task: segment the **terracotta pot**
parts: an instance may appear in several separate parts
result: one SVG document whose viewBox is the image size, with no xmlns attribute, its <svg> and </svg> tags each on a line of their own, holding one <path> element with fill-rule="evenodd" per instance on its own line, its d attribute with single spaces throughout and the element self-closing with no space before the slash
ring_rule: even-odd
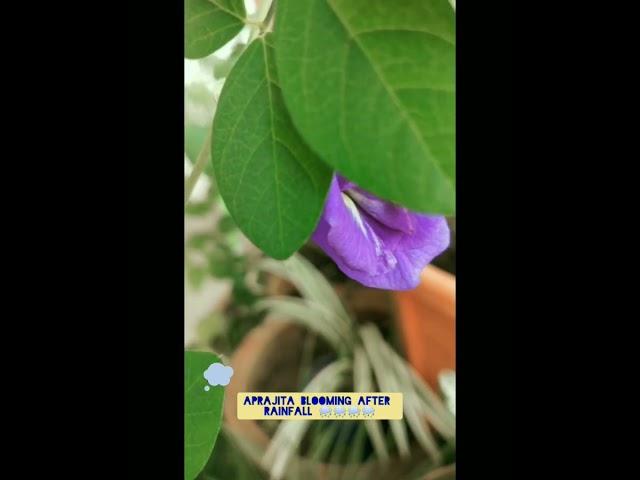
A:
<svg viewBox="0 0 640 480">
<path fill-rule="evenodd" d="M 278 371 L 281 378 L 285 376 L 280 368 L 290 368 L 297 365 L 298 357 L 298 352 L 291 348 L 282 348 L 283 344 L 287 347 L 296 343 L 302 343 L 303 331 L 295 325 L 286 322 L 266 321 L 251 331 L 244 339 L 232 356 L 230 363 L 234 368 L 234 374 L 230 383 L 226 388 L 226 399 L 224 403 L 224 414 L 225 424 L 233 431 L 252 443 L 257 447 L 266 448 L 270 439 L 265 430 L 261 428 L 256 421 L 237 419 L 236 397 L 239 392 L 262 391 L 261 386 L 268 382 L 269 371 Z M 278 391 L 277 386 L 271 386 L 268 391 Z"/>
<path fill-rule="evenodd" d="M 438 389 L 438 374 L 443 370 L 448 369 L 455 370 L 455 276 L 434 266 L 430 265 L 423 271 L 420 285 L 415 290 L 400 292 L 393 292 L 398 312 L 397 316 L 404 341 L 408 360 L 430 386 L 434 389 Z"/>
</svg>

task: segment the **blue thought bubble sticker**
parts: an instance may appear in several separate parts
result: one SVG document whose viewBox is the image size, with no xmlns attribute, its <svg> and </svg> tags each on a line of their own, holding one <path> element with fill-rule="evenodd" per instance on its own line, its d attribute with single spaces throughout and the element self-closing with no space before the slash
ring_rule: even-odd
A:
<svg viewBox="0 0 640 480">
<path fill-rule="evenodd" d="M 232 367 L 223 365 L 223 364 L 217 362 L 210 365 L 205 371 L 203 375 L 209 384 L 210 385 L 205 386 L 205 391 L 209 391 L 209 386 L 218 386 L 216 385 L 224 386 L 228 385 L 232 376 L 234 372 Z"/>
</svg>

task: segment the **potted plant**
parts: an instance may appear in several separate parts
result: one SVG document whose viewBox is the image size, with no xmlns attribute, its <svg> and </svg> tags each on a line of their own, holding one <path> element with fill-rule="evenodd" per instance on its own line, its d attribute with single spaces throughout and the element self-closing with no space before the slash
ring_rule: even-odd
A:
<svg viewBox="0 0 640 480">
<path fill-rule="evenodd" d="M 256 12 L 247 11 L 243 0 L 185 1 L 185 58 L 198 61 L 198 73 L 214 71 L 214 83 L 186 86 L 185 207 L 196 216 L 203 206 L 231 220 L 254 246 L 251 259 L 228 245 L 228 234 L 218 235 L 221 224 L 186 241 L 190 281 L 197 286 L 205 275 L 221 278 L 231 285 L 231 300 L 218 306 L 191 342 L 228 355 L 237 372 L 226 391 L 224 436 L 273 478 L 417 478 L 443 479 L 452 473 L 455 429 L 454 416 L 434 391 L 438 372 L 455 364 L 451 278 L 425 267 L 449 247 L 449 229 L 445 216 L 455 214 L 455 2 L 440 0 L 339 2 L 286 0 L 262 0 Z M 300 390 L 402 391 L 405 398 L 405 419 L 391 422 L 238 422 L 233 412 L 236 389 L 259 391 Z M 319 272 L 295 252 L 311 253 L 309 239 L 333 261 Z M 265 289 L 254 272 L 256 266 L 268 275 Z M 209 193 L 199 200 L 205 178 Z M 273 282 L 279 276 L 291 284 Z"/>
<path fill-rule="evenodd" d="M 390 478 L 420 478 L 424 471 L 434 471 L 443 464 L 450 463 L 454 455 L 455 419 L 439 398 L 381 335 L 380 330 L 389 327 L 385 324 L 357 323 L 349 312 L 359 303 L 345 306 L 329 284 L 308 261 L 298 255 L 284 262 L 265 261 L 261 268 L 294 284 L 301 297 L 285 296 L 265 297 L 257 306 L 270 312 L 267 320 L 248 334 L 232 356 L 230 361 L 236 372 L 227 390 L 228 398 L 233 399 L 239 391 L 398 391 L 404 392 L 405 418 L 399 422 L 306 422 L 302 420 L 275 422 L 241 421 L 237 419 L 235 402 L 227 401 L 224 406 L 226 428 L 235 436 L 242 439 L 246 453 L 267 470 L 273 478 Z M 390 321 L 393 311 L 387 307 L 386 319 Z"/>
</svg>

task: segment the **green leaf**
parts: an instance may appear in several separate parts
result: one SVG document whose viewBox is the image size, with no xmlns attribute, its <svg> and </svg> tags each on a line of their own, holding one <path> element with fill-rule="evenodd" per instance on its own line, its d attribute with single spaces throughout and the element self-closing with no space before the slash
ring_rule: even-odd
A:
<svg viewBox="0 0 640 480">
<path fill-rule="evenodd" d="M 317 223 L 331 179 L 332 171 L 316 157 L 295 130 L 282 100 L 274 59 L 271 35 L 253 41 L 233 68 L 222 90 L 213 124 L 212 139 L 212 160 L 219 191 L 233 219 L 246 236 L 267 254 L 278 259 L 288 258 L 309 238 Z"/>
<path fill-rule="evenodd" d="M 243 0 L 185 0 L 185 57 L 193 59 L 201 58 L 209 55 L 227 43 L 243 28 L 246 14 Z"/>
<path fill-rule="evenodd" d="M 222 411 L 224 390 L 222 386 L 209 386 L 209 391 L 205 391 L 205 386 L 209 385 L 203 375 L 206 369 L 213 363 L 220 362 L 219 358 L 212 353 L 204 352 L 185 351 L 185 374 L 184 378 L 185 394 L 185 411 L 184 415 L 185 425 L 185 480 L 191 480 L 195 478 L 205 465 L 211 454 L 222 423 Z"/>
<path fill-rule="evenodd" d="M 366 190 L 417 211 L 450 214 L 455 210 L 455 13 L 447 0 L 279 0 L 276 19 L 276 59 L 284 97 L 294 123 L 310 146 L 330 165 Z"/>
</svg>

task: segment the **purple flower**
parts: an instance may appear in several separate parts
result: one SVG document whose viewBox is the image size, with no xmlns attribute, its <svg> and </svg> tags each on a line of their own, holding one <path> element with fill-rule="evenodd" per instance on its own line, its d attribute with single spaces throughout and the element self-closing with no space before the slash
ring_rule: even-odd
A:
<svg viewBox="0 0 640 480">
<path fill-rule="evenodd" d="M 377 198 L 339 175 L 334 175 L 322 216 L 312 238 L 336 263 L 345 274 L 366 286 L 394 290 L 407 290 L 419 286 L 421 270 L 448 247 L 450 239 L 449 229 L 444 217 L 419 214 Z"/>
</svg>

